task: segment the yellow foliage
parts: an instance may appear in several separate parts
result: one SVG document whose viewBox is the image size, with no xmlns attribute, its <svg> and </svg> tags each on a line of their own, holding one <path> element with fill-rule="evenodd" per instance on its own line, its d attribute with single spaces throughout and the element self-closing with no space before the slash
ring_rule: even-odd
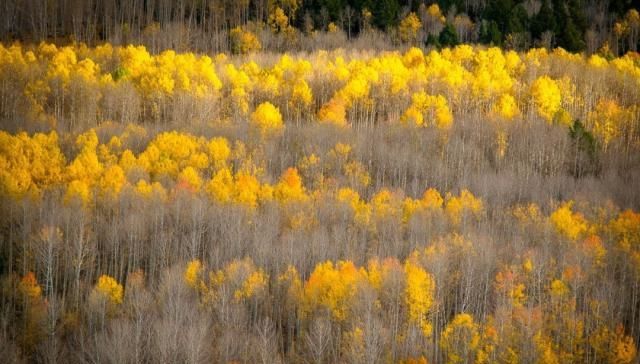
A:
<svg viewBox="0 0 640 364">
<path fill-rule="evenodd" d="M 589 343 L 594 350 L 599 359 L 608 363 L 625 364 L 629 364 L 633 363 L 637 356 L 637 349 L 632 337 L 625 335 L 623 325 L 618 325 L 613 333 L 607 326 L 601 326 L 594 330 L 589 338 Z"/>
<path fill-rule="evenodd" d="M 534 341 L 539 358 L 537 363 L 542 364 L 560 364 L 561 362 L 557 354 L 554 349 L 554 345 L 552 341 L 545 335 L 539 332 L 534 336 Z"/>
<path fill-rule="evenodd" d="M 513 210 L 513 214 L 520 224 L 527 225 L 534 224 L 540 224 L 545 219 L 538 205 L 534 203 L 530 203 L 526 205 L 517 205 Z"/>
<path fill-rule="evenodd" d="M 441 12 L 441 10 L 438 4 L 436 3 L 432 3 L 427 9 L 427 13 L 431 16 L 437 19 L 441 19 L 443 16 Z"/>
<path fill-rule="evenodd" d="M 523 263 L 522 267 L 524 272 L 527 273 L 531 273 L 534 267 L 533 262 L 532 263 L 531 259 L 527 258 Z"/>
<path fill-rule="evenodd" d="M 482 213 L 484 208 L 482 200 L 474 196 L 470 191 L 463 189 L 458 197 L 448 194 L 446 200 L 445 211 L 451 222 L 455 225 L 457 225 L 461 222 L 463 214 L 470 213 L 477 217 Z"/>
<path fill-rule="evenodd" d="M 0 194 L 5 194 L 18 199 L 30 191 L 36 193 L 43 189 L 55 186 L 63 181 L 65 165 L 65 159 L 58 146 L 58 137 L 55 131 L 45 134 L 36 133 L 31 138 L 25 133 L 20 133 L 14 136 L 0 130 Z"/>
<path fill-rule="evenodd" d="M 371 86 L 368 79 L 364 76 L 358 75 L 357 77 L 353 77 L 336 93 L 336 97 L 340 100 L 344 100 L 347 108 L 353 106 L 356 102 L 365 100 L 370 92 Z"/>
<path fill-rule="evenodd" d="M 609 223 L 609 227 L 616 237 L 618 247 L 623 251 L 629 253 L 635 251 L 640 251 L 640 214 L 628 209 L 618 214 L 617 218 Z"/>
<path fill-rule="evenodd" d="M 105 197 L 113 198 L 117 196 L 126 182 L 126 178 L 124 173 L 121 167 L 117 165 L 114 165 L 109 167 L 105 170 L 103 175 L 100 180 L 99 186 L 102 193 Z"/>
<path fill-rule="evenodd" d="M 370 204 L 373 215 L 378 218 L 383 218 L 396 217 L 399 215 L 402 201 L 400 201 L 397 195 L 385 188 L 377 192 L 371 199 Z"/>
<path fill-rule="evenodd" d="M 207 146 L 208 148 L 208 156 L 211 163 L 214 168 L 219 169 L 223 168 L 226 164 L 231 155 L 231 149 L 228 140 L 222 137 L 217 137 L 210 140 Z"/>
<path fill-rule="evenodd" d="M 323 105 L 320 109 L 318 113 L 318 120 L 321 122 L 334 124 L 340 126 L 346 126 L 346 110 L 345 101 L 340 98 L 332 98 L 329 102 Z"/>
<path fill-rule="evenodd" d="M 202 273 L 202 265 L 200 261 L 196 259 L 189 262 L 188 263 L 184 273 L 184 279 L 188 286 L 195 289 L 199 287 L 199 285 Z"/>
<path fill-rule="evenodd" d="M 259 40 L 253 32 L 243 29 L 239 27 L 234 27 L 230 32 L 231 49 L 233 53 L 238 54 L 247 54 L 261 49 L 261 45 Z"/>
<path fill-rule="evenodd" d="M 470 314 L 464 313 L 460 313 L 453 318 L 447 325 L 444 330 L 441 337 L 440 345 L 446 357 L 446 363 L 453 364 L 463 363 L 474 359 L 480 342 L 480 336 L 478 332 L 478 328 Z"/>
<path fill-rule="evenodd" d="M 37 281 L 35 274 L 32 272 L 28 272 L 25 276 L 21 278 L 18 287 L 19 291 L 28 302 L 34 303 L 41 299 L 42 290 Z"/>
<path fill-rule="evenodd" d="M 585 239 L 582 244 L 583 246 L 583 251 L 592 259 L 595 266 L 598 267 L 602 267 L 605 263 L 604 261 L 607 251 L 601 239 L 596 235 L 591 235 Z"/>
<path fill-rule="evenodd" d="M 531 93 L 535 104 L 539 113 L 549 124 L 553 119 L 556 113 L 560 110 L 562 99 L 560 88 L 556 81 L 547 76 L 541 76 L 534 81 L 531 87 Z"/>
<path fill-rule="evenodd" d="M 426 94 L 424 91 L 420 91 L 412 96 L 412 103 L 402 116 L 401 120 L 404 122 L 411 122 L 417 126 L 429 126 L 433 125 L 442 130 L 449 129 L 453 121 L 453 115 L 448 106 L 447 100 L 441 95 L 434 96 Z"/>
<path fill-rule="evenodd" d="M 564 236 L 574 241 L 587 232 L 589 227 L 587 222 L 581 213 L 575 213 L 572 211 L 573 201 L 567 201 L 561 205 L 550 215 L 549 219 L 559 233 Z"/>
<path fill-rule="evenodd" d="M 420 20 L 414 12 L 410 12 L 405 18 L 401 20 L 398 28 L 400 39 L 404 42 L 414 42 L 417 40 L 418 32 L 421 28 L 422 24 Z"/>
<path fill-rule="evenodd" d="M 552 297 L 560 297 L 558 298 L 564 297 L 570 292 L 569 289 L 564 282 L 558 279 L 556 279 L 551 282 L 550 291 Z"/>
<path fill-rule="evenodd" d="M 441 195 L 437 190 L 433 188 L 428 188 L 424 193 L 421 201 L 423 206 L 428 209 L 438 209 L 442 208 L 444 201 Z"/>
<path fill-rule="evenodd" d="M 274 187 L 274 197 L 281 202 L 296 201 L 301 201 L 307 198 L 304 187 L 301 179 L 296 168 L 288 168 L 281 177 L 279 182 Z"/>
<path fill-rule="evenodd" d="M 362 200 L 357 192 L 349 188 L 342 188 L 338 190 L 336 197 L 338 201 L 346 203 L 350 206 L 354 214 L 354 219 L 356 223 L 366 226 L 369 223 L 371 215 L 371 210 L 365 201 Z"/>
<path fill-rule="evenodd" d="M 289 19 L 282 8 L 276 7 L 270 14 L 268 19 L 268 23 L 274 33 L 280 33 L 289 30 Z"/>
<path fill-rule="evenodd" d="M 437 190 L 433 188 L 428 188 L 424 193 L 421 199 L 414 200 L 409 198 L 405 199 L 403 209 L 404 210 L 403 217 L 403 221 L 406 222 L 410 220 L 411 216 L 416 213 L 423 212 L 429 213 L 440 210 L 442 208 L 444 200 L 441 195 Z"/>
<path fill-rule="evenodd" d="M 607 99 L 601 99 L 596 105 L 594 110 L 588 114 L 587 119 L 588 125 L 592 126 L 594 135 L 598 137 L 602 142 L 605 149 L 611 142 L 611 141 L 619 136 L 623 128 L 633 119 L 633 111 L 619 106 L 615 100 Z"/>
<path fill-rule="evenodd" d="M 257 206 L 258 200 L 263 190 L 262 190 L 259 182 L 255 176 L 243 171 L 241 171 L 236 174 L 234 181 L 234 193 L 233 197 L 235 202 L 253 209 Z"/>
<path fill-rule="evenodd" d="M 245 299 L 252 298 L 262 293 L 266 290 L 268 282 L 268 276 L 260 269 L 252 272 L 249 275 L 244 281 L 239 289 L 234 292 L 234 298 L 239 301 Z"/>
<path fill-rule="evenodd" d="M 209 274 L 216 279 L 211 279 L 212 285 L 216 286 L 227 285 L 233 293 L 234 301 L 241 302 L 251 298 L 256 298 L 265 292 L 268 282 L 268 276 L 261 269 L 257 268 L 250 258 L 246 258 L 241 260 L 234 260 L 225 265 L 224 269 L 215 273 Z"/>
<path fill-rule="evenodd" d="M 141 179 L 136 183 L 135 190 L 138 194 L 145 198 L 149 198 L 153 195 L 160 197 L 162 200 L 166 200 L 167 195 L 166 191 L 162 185 L 158 182 L 149 183 L 146 181 Z"/>
<path fill-rule="evenodd" d="M 207 184 L 206 189 L 209 195 L 212 199 L 222 203 L 230 202 L 233 197 L 234 186 L 233 185 L 233 177 L 230 170 L 227 168 L 223 168 L 218 171 Z"/>
<path fill-rule="evenodd" d="M 82 180 L 73 180 L 68 184 L 64 199 L 65 202 L 68 203 L 76 199 L 80 201 L 86 206 L 92 199 L 92 194 L 90 186 Z"/>
<path fill-rule="evenodd" d="M 344 321 L 347 317 L 348 311 L 353 297 L 356 284 L 359 280 L 366 279 L 361 271 L 356 268 L 352 262 L 348 261 L 345 262 L 341 261 L 335 267 L 331 261 L 317 264 L 304 286 L 304 293 L 303 310 L 307 315 L 319 308 L 327 309 L 337 321 Z"/>
<path fill-rule="evenodd" d="M 313 100 L 313 95 L 311 89 L 305 80 L 299 79 L 294 82 L 291 92 L 291 97 L 290 104 L 295 107 L 297 105 L 309 106 Z"/>
<path fill-rule="evenodd" d="M 525 292 L 526 288 L 527 287 L 523 284 L 521 283 L 517 283 L 509 292 L 509 296 L 511 299 L 512 303 L 514 307 L 522 307 L 526 301 L 527 297 Z"/>
<path fill-rule="evenodd" d="M 498 115 L 507 120 L 510 120 L 521 113 L 518 107 L 517 103 L 515 99 L 512 95 L 508 94 L 502 94 L 499 98 L 493 108 L 494 112 Z"/>
<path fill-rule="evenodd" d="M 371 183 L 371 178 L 364 165 L 358 161 L 351 161 L 344 165 L 344 171 L 345 175 L 353 186 L 366 187 Z"/>
<path fill-rule="evenodd" d="M 513 267 L 506 267 L 497 273 L 495 279 L 495 289 L 500 295 L 508 299 L 508 301 L 513 307 L 518 308 L 523 306 L 527 300 L 526 291 L 526 286 L 522 283 L 520 281 L 518 273 Z"/>
<path fill-rule="evenodd" d="M 42 296 L 42 290 L 39 285 L 33 272 L 28 272 L 25 276 L 20 279 L 17 289 L 20 294 L 20 300 L 22 303 L 20 324 L 21 328 L 18 338 L 21 348 L 28 352 L 32 351 L 46 333 L 47 306 L 47 302 Z"/>
<path fill-rule="evenodd" d="M 251 115 L 251 123 L 260 133 L 263 136 L 271 135 L 280 132 L 284 127 L 281 115 L 279 109 L 269 102 L 264 102 L 259 105 Z"/>
<path fill-rule="evenodd" d="M 420 48 L 412 47 L 403 55 L 403 62 L 407 67 L 412 68 L 418 67 L 424 63 L 424 54 Z"/>
<path fill-rule="evenodd" d="M 199 173 L 192 167 L 188 166 L 179 173 L 177 180 L 179 187 L 183 187 L 195 192 L 199 191 L 202 185 L 202 180 Z"/>
<path fill-rule="evenodd" d="M 94 292 L 98 293 L 102 297 L 112 304 L 121 304 L 123 299 L 123 287 L 113 278 L 107 275 L 101 275 L 98 280 L 97 284 L 94 288 Z"/>
<path fill-rule="evenodd" d="M 619 326 L 616 331 L 615 337 L 613 345 L 613 352 L 611 356 L 611 362 L 618 364 L 622 364 L 633 363 L 636 358 L 637 354 L 637 349 L 634 340 L 631 336 L 625 336 L 623 330 L 621 326 Z"/>
<path fill-rule="evenodd" d="M 187 167 L 191 167 L 196 170 L 201 170 L 207 168 L 209 164 L 208 152 L 205 148 L 205 142 L 203 138 L 198 138 L 191 135 L 172 131 L 159 134 L 148 144 L 146 149 L 138 156 L 138 164 L 153 176 L 167 175 L 176 178 L 180 172 Z"/>
<path fill-rule="evenodd" d="M 407 282 L 405 296 L 405 302 L 407 306 L 409 322 L 415 324 L 420 327 L 424 336 L 430 337 L 432 333 L 432 326 L 428 317 L 433 303 L 433 299 L 435 284 L 432 276 L 421 267 L 409 259 L 405 263 L 404 268 Z"/>
</svg>

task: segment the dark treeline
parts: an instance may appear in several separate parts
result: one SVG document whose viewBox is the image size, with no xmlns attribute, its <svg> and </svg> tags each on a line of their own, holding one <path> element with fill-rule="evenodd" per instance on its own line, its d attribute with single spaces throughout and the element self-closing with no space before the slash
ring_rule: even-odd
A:
<svg viewBox="0 0 640 364">
<path fill-rule="evenodd" d="M 272 22 L 277 9 L 281 9 L 286 20 L 300 35 L 331 29 L 330 24 L 337 26 L 348 38 L 355 37 L 365 31 L 380 30 L 387 35 L 386 42 L 396 42 L 395 29 L 409 13 L 416 13 L 420 19 L 422 27 L 418 41 L 435 45 L 441 32 L 455 30 L 460 41 L 499 45 L 520 49 L 525 49 L 536 46 L 561 47 L 573 52 L 586 51 L 592 53 L 605 45 L 615 55 L 637 50 L 640 21 L 638 14 L 630 9 L 640 7 L 638 0 L 524 0 L 442 0 L 438 1 L 386 0 L 244 0 L 237 1 L 221 0 L 134 0 L 130 1 L 64 0 L 43 1 L 37 0 L 9 0 L 0 5 L 0 41 L 16 40 L 68 42 L 73 40 L 94 44 L 105 41 L 117 44 L 142 43 L 154 49 L 198 50 L 208 52 L 221 52 L 229 49 L 229 30 L 239 26 L 254 27 Z M 300 48 L 305 42 L 288 42 L 288 48 Z M 434 24 L 434 15 L 441 20 L 442 24 Z M 266 48 L 279 49 L 266 41 Z"/>
</svg>

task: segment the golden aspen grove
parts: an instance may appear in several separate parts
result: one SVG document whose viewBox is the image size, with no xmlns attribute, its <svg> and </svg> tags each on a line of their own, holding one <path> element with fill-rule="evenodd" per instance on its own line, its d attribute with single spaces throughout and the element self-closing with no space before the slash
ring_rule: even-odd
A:
<svg viewBox="0 0 640 364">
<path fill-rule="evenodd" d="M 237 11 L 212 3 L 205 14 L 226 10 L 228 29 L 210 40 L 225 43 L 222 49 L 199 46 L 197 29 L 152 23 L 138 32 L 135 20 L 116 30 L 100 22 L 103 39 L 83 38 L 86 23 L 71 21 L 78 37 L 54 35 L 66 26 L 46 22 L 46 9 L 36 13 L 28 36 L 6 20 L 0 42 L 0 363 L 525 363 L 640 363 L 640 54 L 635 53 L 640 26 L 637 10 L 627 10 L 611 24 L 611 33 L 593 34 L 603 44 L 576 52 L 538 42 L 529 47 L 509 45 L 522 33 L 506 33 L 500 43 L 482 44 L 476 34 L 491 34 L 492 20 L 473 20 L 479 9 L 456 13 L 432 2 L 404 6 L 385 31 L 377 30 L 385 13 L 376 6 L 361 9 L 324 7 L 326 27 L 314 28 L 313 6 L 299 0 L 274 0 L 265 8 L 241 0 Z M 166 37 L 192 30 L 192 47 Z M 216 30 L 218 18 L 195 15 L 193 22 L 211 21 Z M 544 14 L 551 1 L 538 1 L 538 14 Z M 306 41 L 315 43 L 315 49 L 295 48 Z M 358 39 L 376 39 L 368 49 Z M 570 41 L 558 32 L 558 46 Z"/>
</svg>

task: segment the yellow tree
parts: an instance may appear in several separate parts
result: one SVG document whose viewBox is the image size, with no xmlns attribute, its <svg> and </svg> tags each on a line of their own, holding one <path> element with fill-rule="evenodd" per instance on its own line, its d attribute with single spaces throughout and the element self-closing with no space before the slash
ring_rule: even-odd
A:
<svg viewBox="0 0 640 364">
<path fill-rule="evenodd" d="M 428 95 L 423 90 L 412 95 L 412 102 L 410 106 L 401 117 L 402 122 L 411 122 L 417 126 L 429 126 L 433 125 L 442 130 L 446 130 L 450 128 L 453 121 L 453 114 L 449 108 L 447 100 L 441 95 Z"/>
<path fill-rule="evenodd" d="M 101 275 L 98 280 L 94 288 L 93 292 L 106 300 L 109 304 L 116 305 L 121 304 L 123 300 L 123 296 L 124 290 L 122 286 L 113 278 L 107 275 Z"/>
<path fill-rule="evenodd" d="M 260 42 L 254 33 L 248 30 L 245 30 L 240 27 L 234 27 L 230 32 L 231 49 L 233 53 L 238 54 L 246 54 L 261 50 L 261 46 Z"/>
<path fill-rule="evenodd" d="M 403 42 L 408 43 L 415 43 L 417 39 L 419 31 L 422 26 L 421 22 L 414 12 L 410 12 L 405 18 L 401 20 L 398 29 L 400 38 Z"/>
<path fill-rule="evenodd" d="M 100 192 L 104 198 L 114 198 L 118 196 L 122 188 L 126 182 L 126 177 L 121 167 L 117 165 L 113 165 L 105 169 L 105 170 L 100 179 L 99 184 Z"/>
<path fill-rule="evenodd" d="M 270 14 L 268 19 L 268 23 L 271 28 L 272 32 L 277 33 L 281 33 L 289 30 L 289 17 L 285 13 L 283 9 L 279 7 L 275 7 Z"/>
<path fill-rule="evenodd" d="M 273 135 L 281 132 L 284 128 L 282 117 L 279 109 L 269 102 L 264 102 L 259 105 L 251 115 L 251 125 L 258 130 L 263 137 Z"/>
<path fill-rule="evenodd" d="M 116 314 L 118 307 L 123 303 L 124 290 L 122 285 L 117 282 L 114 278 L 107 275 L 101 275 L 91 292 L 89 298 L 89 302 L 96 308 L 98 313 L 103 321 L 106 316 L 110 317 Z"/>
<path fill-rule="evenodd" d="M 202 263 L 196 259 L 189 262 L 186 267 L 183 276 L 185 281 L 188 286 L 194 289 L 199 289 L 202 283 L 203 268 Z"/>
<path fill-rule="evenodd" d="M 611 141 L 620 136 L 626 124 L 632 121 L 633 115 L 632 111 L 619 106 L 615 100 L 607 99 L 602 99 L 597 104 L 594 110 L 588 114 L 587 118 L 588 126 L 591 126 L 595 135 L 602 141 L 603 148 L 606 150 Z"/>
<path fill-rule="evenodd" d="M 20 133 L 14 136 L 0 130 L 0 193 L 16 198 L 23 197 L 27 192 L 37 193 L 41 190 L 62 183 L 64 177 L 65 159 L 58 145 L 58 136 L 55 131 L 45 134 L 36 133 L 31 138 L 25 133 Z"/>
<path fill-rule="evenodd" d="M 279 182 L 274 187 L 274 197 L 281 202 L 296 201 L 301 201 L 307 198 L 301 178 L 296 168 L 288 168 L 282 175 Z"/>
<path fill-rule="evenodd" d="M 458 197 L 447 193 L 447 199 L 446 197 L 445 212 L 454 226 L 460 224 L 465 214 L 469 213 L 476 217 L 479 217 L 484 208 L 482 200 L 474 196 L 470 191 L 463 189 Z"/>
<path fill-rule="evenodd" d="M 317 264 L 313 271 L 304 285 L 303 310 L 305 314 L 310 315 L 319 308 L 327 309 L 337 321 L 344 321 L 347 317 L 352 300 L 354 295 L 357 281 L 366 280 L 361 271 L 357 269 L 353 263 L 349 261 L 341 261 L 334 265 L 331 261 Z"/>
<path fill-rule="evenodd" d="M 347 126 L 346 115 L 346 103 L 343 99 L 334 97 L 321 107 L 317 114 L 318 119 L 321 123 L 325 123 L 332 124 L 340 126 Z"/>
<path fill-rule="evenodd" d="M 192 192 L 198 192 L 202 185 L 202 180 L 197 170 L 190 166 L 188 166 L 182 170 L 178 176 L 177 181 L 177 187 L 188 190 Z"/>
<path fill-rule="evenodd" d="M 562 235 L 574 241 L 588 232 L 589 226 L 587 221 L 582 214 L 576 213 L 572 211 L 573 201 L 567 201 L 560 205 L 549 217 L 549 219 L 558 232 Z"/>
<path fill-rule="evenodd" d="M 547 122 L 551 123 L 556 114 L 560 109 L 562 100 L 560 87 L 558 85 L 557 81 L 545 75 L 538 78 L 534 81 L 531 87 L 531 93 L 533 100 L 538 112 Z"/>
<path fill-rule="evenodd" d="M 430 312 L 433 302 L 435 284 L 432 276 L 428 273 L 412 259 L 408 259 L 405 263 L 404 267 L 406 279 L 405 303 L 407 307 L 409 323 L 417 325 L 421 330 L 425 337 L 430 337 L 432 333 L 432 326 L 429 317 Z"/>
<path fill-rule="evenodd" d="M 446 358 L 446 363 L 453 364 L 473 362 L 480 342 L 480 337 L 478 328 L 474 320 L 472 315 L 465 313 L 460 313 L 453 318 L 446 326 L 443 331 L 441 337 L 440 345 Z"/>
</svg>

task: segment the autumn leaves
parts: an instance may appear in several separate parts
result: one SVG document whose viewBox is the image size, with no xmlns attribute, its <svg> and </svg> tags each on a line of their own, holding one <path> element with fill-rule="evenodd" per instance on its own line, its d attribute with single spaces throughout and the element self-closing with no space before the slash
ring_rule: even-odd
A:
<svg viewBox="0 0 640 364">
<path fill-rule="evenodd" d="M 631 56 L 608 60 L 594 54 L 588 59 L 558 50 L 533 49 L 523 54 L 496 48 L 483 49 L 464 45 L 427 53 L 413 47 L 404 53 L 392 52 L 364 55 L 322 51 L 303 57 L 294 57 L 286 54 L 268 62 L 259 58 L 234 59 L 221 54 L 214 57 L 168 51 L 153 56 L 142 46 L 113 47 L 107 44 L 93 48 L 80 44 L 61 48 L 44 43 L 36 47 L 0 46 L 0 73 L 13 83 L 12 89 L 22 90 L 28 103 L 15 110 L 37 125 L 54 126 L 62 122 L 74 129 L 108 120 L 130 122 L 135 120 L 159 122 L 168 119 L 218 123 L 248 121 L 263 134 L 269 129 L 280 130 L 287 124 L 314 121 L 345 127 L 384 122 L 398 122 L 419 127 L 432 127 L 445 133 L 460 118 L 470 113 L 482 113 L 489 120 L 500 122 L 536 117 L 566 128 L 579 118 L 606 147 L 616 138 L 628 136 L 630 124 L 638 110 L 623 96 L 601 91 L 585 94 L 589 88 L 605 88 L 597 80 L 626 78 L 636 85 L 640 73 Z M 593 80 L 583 80 L 568 71 L 573 68 L 595 75 Z M 504 132 L 496 138 L 506 138 Z"/>
</svg>

